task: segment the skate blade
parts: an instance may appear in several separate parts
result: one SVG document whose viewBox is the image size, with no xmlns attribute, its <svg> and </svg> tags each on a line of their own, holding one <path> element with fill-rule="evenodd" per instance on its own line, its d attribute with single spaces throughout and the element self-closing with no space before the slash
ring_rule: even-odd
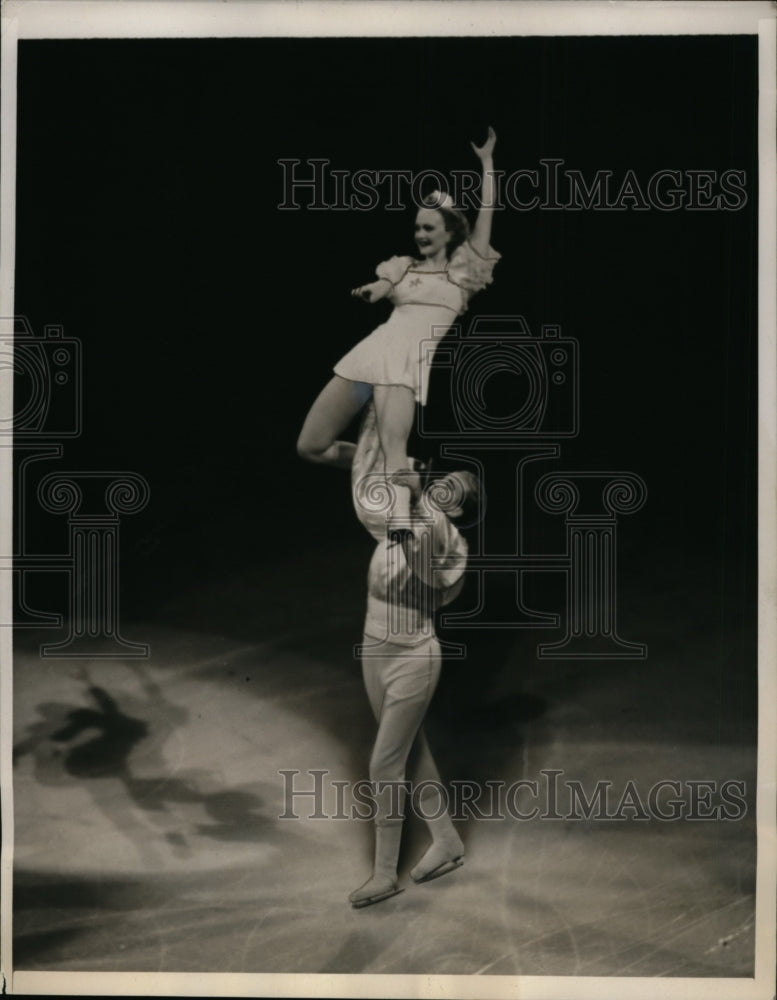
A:
<svg viewBox="0 0 777 1000">
<path fill-rule="evenodd" d="M 350 902 L 353 908 L 361 908 L 378 903 L 394 896 L 404 891 L 404 888 L 396 888 L 380 894 L 360 900 Z"/>
<path fill-rule="evenodd" d="M 411 876 L 416 884 L 420 884 L 431 881 L 451 872 L 462 866 L 464 862 L 463 857 L 458 857 L 443 863 L 425 875 L 417 878 Z"/>
</svg>

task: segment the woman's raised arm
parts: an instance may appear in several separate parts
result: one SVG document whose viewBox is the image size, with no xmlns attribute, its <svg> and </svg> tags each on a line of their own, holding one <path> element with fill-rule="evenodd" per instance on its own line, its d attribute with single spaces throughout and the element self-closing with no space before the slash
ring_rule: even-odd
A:
<svg viewBox="0 0 777 1000">
<path fill-rule="evenodd" d="M 482 165 L 481 206 L 469 242 L 480 255 L 485 256 L 489 248 L 495 197 L 495 187 L 493 173 L 493 151 L 496 140 L 496 135 L 493 128 L 489 127 L 487 140 L 480 148 L 471 142 L 472 148 L 480 160 Z"/>
</svg>

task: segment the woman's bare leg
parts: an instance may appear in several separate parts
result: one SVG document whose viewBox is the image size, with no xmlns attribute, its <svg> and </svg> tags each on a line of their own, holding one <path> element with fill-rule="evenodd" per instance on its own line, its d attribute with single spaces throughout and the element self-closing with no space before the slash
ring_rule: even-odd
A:
<svg viewBox="0 0 777 1000">
<path fill-rule="evenodd" d="M 415 398 L 412 390 L 406 386 L 396 385 L 382 385 L 374 387 L 374 397 L 376 410 L 378 435 L 385 458 L 385 472 L 388 480 L 395 473 L 409 468 L 410 462 L 407 453 L 407 445 L 412 429 L 415 416 Z M 409 518 L 410 512 L 410 488 L 396 485 L 397 497 L 393 511 L 393 517 L 397 519 Z"/>
<path fill-rule="evenodd" d="M 350 380 L 335 375 L 315 400 L 306 418 L 297 443 L 298 455 L 309 461 L 344 468 L 351 468 L 355 444 L 337 439 L 369 399 L 373 390 L 369 384 Z"/>
</svg>

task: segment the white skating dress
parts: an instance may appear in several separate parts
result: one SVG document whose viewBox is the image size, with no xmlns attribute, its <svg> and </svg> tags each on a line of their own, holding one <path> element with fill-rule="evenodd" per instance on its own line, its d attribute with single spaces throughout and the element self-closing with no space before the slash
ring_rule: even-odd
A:
<svg viewBox="0 0 777 1000">
<path fill-rule="evenodd" d="M 361 341 L 335 365 L 334 372 L 341 377 L 374 385 L 401 385 L 409 387 L 422 405 L 426 405 L 433 352 L 459 315 L 465 311 L 473 294 L 491 283 L 493 267 L 501 256 L 490 248 L 483 257 L 467 241 L 455 250 L 444 269 L 435 271 L 421 268 L 421 262 L 407 256 L 396 256 L 378 265 L 376 275 L 390 281 L 393 287 L 388 299 L 395 305 L 389 319 Z"/>
</svg>

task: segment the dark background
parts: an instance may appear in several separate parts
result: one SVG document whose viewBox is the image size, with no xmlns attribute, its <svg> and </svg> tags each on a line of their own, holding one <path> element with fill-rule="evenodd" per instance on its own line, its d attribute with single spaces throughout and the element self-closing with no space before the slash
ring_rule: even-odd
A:
<svg viewBox="0 0 777 1000">
<path fill-rule="evenodd" d="M 503 255 L 492 287 L 475 299 L 478 312 L 523 314 L 536 334 L 543 323 L 558 323 L 581 347 L 581 433 L 540 469 L 629 470 L 644 477 L 650 494 L 644 510 L 620 521 L 621 578 L 639 640 L 639 601 L 683 580 L 750 665 L 755 679 L 757 292 L 756 37 L 715 37 L 24 41 L 19 44 L 16 313 L 27 315 L 36 333 L 52 322 L 83 343 L 84 433 L 66 444 L 64 459 L 43 468 L 132 470 L 147 477 L 153 494 L 148 508 L 122 524 L 122 596 L 124 617 L 152 619 L 176 594 L 250 571 L 268 571 L 333 537 L 369 552 L 370 542 L 353 517 L 344 476 L 301 463 L 293 446 L 307 408 L 338 358 L 384 317 L 347 294 L 391 254 L 412 253 L 412 212 L 281 212 L 281 158 L 325 157 L 338 169 L 476 169 L 468 141 L 483 141 L 488 124 L 497 130 L 496 167 L 509 172 L 557 156 L 589 178 L 599 169 L 634 171 L 643 183 L 658 169 L 745 170 L 748 205 L 736 212 L 504 211 L 495 218 L 493 244 Z M 489 485 L 490 516 L 508 548 L 515 543 L 511 468 L 495 465 Z M 62 526 L 28 508 L 43 549 Z M 564 536 L 537 522 L 536 535 L 553 551 Z M 509 378 L 493 392 L 510 393 Z"/>
</svg>

